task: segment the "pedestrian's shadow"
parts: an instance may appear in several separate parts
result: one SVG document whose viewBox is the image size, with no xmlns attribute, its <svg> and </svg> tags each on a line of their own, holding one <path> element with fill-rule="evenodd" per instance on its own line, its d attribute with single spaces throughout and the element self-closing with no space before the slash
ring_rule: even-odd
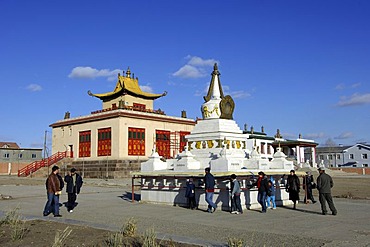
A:
<svg viewBox="0 0 370 247">
<path fill-rule="evenodd" d="M 247 207 L 248 211 L 252 211 L 256 212 L 261 213 L 261 209 L 254 209 L 248 208 Z"/>
<path fill-rule="evenodd" d="M 289 207 L 287 206 L 281 206 L 278 208 L 287 209 L 285 210 L 290 210 L 304 213 L 315 214 L 321 215 L 321 213 L 316 211 L 312 211 L 304 209 L 298 208 L 295 209 L 290 206 Z"/>
<path fill-rule="evenodd" d="M 131 203 L 132 199 L 132 194 L 133 196 L 132 192 L 127 192 L 126 190 L 125 194 L 120 195 L 122 196 L 117 196 L 126 201 L 130 201 Z M 138 202 L 139 201 L 141 200 L 141 195 L 139 194 L 134 193 L 134 201 Z"/>
</svg>

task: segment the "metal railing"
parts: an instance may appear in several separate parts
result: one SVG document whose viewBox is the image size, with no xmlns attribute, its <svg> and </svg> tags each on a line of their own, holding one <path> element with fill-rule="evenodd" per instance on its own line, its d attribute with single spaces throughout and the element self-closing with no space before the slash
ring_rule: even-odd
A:
<svg viewBox="0 0 370 247">
<path fill-rule="evenodd" d="M 31 174 L 43 167 L 48 167 L 56 163 L 66 157 L 67 157 L 68 152 L 66 151 L 64 152 L 58 152 L 49 157 L 48 158 L 37 161 L 35 161 L 21 169 L 18 170 L 18 177 L 26 177 Z"/>
</svg>

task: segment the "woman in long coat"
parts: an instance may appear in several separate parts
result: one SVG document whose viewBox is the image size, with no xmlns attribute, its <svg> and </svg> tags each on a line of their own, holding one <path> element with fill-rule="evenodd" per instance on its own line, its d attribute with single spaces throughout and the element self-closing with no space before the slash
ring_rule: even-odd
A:
<svg viewBox="0 0 370 247">
<path fill-rule="evenodd" d="M 289 193 L 289 200 L 292 200 L 294 205 L 293 206 L 294 209 L 296 209 L 296 202 L 299 201 L 300 182 L 298 176 L 296 175 L 294 170 L 290 170 L 290 175 L 288 175 L 286 187 L 286 191 Z"/>
</svg>

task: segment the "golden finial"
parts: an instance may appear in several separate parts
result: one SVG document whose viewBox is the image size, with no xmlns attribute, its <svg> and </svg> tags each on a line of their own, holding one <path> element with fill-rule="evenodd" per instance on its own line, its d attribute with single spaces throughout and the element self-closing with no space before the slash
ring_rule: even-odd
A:
<svg viewBox="0 0 370 247">
<path fill-rule="evenodd" d="M 131 73 L 129 66 L 126 73 L 126 77 L 130 77 Z"/>
</svg>

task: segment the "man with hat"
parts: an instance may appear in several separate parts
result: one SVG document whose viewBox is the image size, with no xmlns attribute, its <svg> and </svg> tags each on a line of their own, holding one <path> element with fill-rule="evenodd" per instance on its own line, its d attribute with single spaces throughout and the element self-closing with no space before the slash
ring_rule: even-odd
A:
<svg viewBox="0 0 370 247">
<path fill-rule="evenodd" d="M 60 183 L 59 178 L 58 180 L 59 167 L 55 165 L 55 166 L 52 167 L 52 171 L 50 175 L 48 177 L 46 181 L 47 196 L 47 200 L 46 204 L 44 208 L 43 215 L 46 216 L 53 212 L 55 218 L 56 217 L 62 217 L 59 213 L 59 195 L 61 194 Z"/>
<path fill-rule="evenodd" d="M 67 208 L 68 212 L 72 213 L 75 206 L 75 202 L 77 197 L 77 194 L 79 194 L 83 183 L 82 178 L 77 172 L 76 174 L 76 169 L 74 168 L 72 168 L 65 177 L 66 187 L 66 192 L 68 193 L 68 197 Z"/>
<path fill-rule="evenodd" d="M 324 168 L 323 166 L 318 168 L 318 170 L 320 174 L 317 179 L 317 188 L 319 192 L 319 199 L 321 206 L 323 216 L 327 214 L 326 202 L 327 202 L 332 213 L 332 215 L 337 215 L 337 211 L 334 205 L 331 193 L 331 189 L 333 186 L 333 181 L 331 176 L 325 173 L 325 166 Z"/>
</svg>

